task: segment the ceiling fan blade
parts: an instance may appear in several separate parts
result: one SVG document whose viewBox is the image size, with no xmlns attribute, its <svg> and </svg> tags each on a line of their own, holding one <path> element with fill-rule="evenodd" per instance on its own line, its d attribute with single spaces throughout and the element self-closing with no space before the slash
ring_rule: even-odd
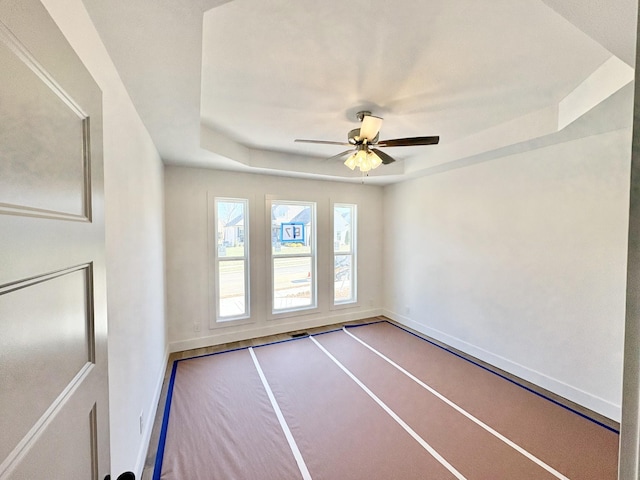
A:
<svg viewBox="0 0 640 480">
<path fill-rule="evenodd" d="M 363 117 L 359 138 L 362 140 L 366 138 L 369 143 L 372 143 L 376 137 L 381 127 L 383 119 L 382 118 L 369 115 Z"/>
<path fill-rule="evenodd" d="M 371 151 L 375 153 L 381 160 L 384 165 L 386 165 L 395 162 L 396 160 L 392 157 L 382 151 L 378 149 L 372 148 Z"/>
<path fill-rule="evenodd" d="M 386 147 L 407 146 L 434 145 L 439 143 L 439 136 L 426 136 L 422 137 L 415 137 L 395 139 L 385 140 L 381 141 L 376 144 L 379 146 Z"/>
<path fill-rule="evenodd" d="M 350 149 L 328 158 L 324 161 L 330 161 L 340 159 L 348 154 L 350 154 L 354 152 L 354 150 L 352 149 Z"/>
<path fill-rule="evenodd" d="M 352 144 L 345 142 L 339 142 L 331 141 L 317 140 L 295 139 L 295 142 L 300 143 L 322 144 L 350 146 Z"/>
</svg>

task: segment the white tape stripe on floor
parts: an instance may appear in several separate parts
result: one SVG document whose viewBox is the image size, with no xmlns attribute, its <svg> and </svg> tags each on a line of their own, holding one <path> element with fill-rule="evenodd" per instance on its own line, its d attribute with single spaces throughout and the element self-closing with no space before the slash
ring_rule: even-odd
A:
<svg viewBox="0 0 640 480">
<path fill-rule="evenodd" d="M 342 370 L 389 415 L 408 433 L 430 454 L 459 480 L 465 480 L 467 479 L 449 463 L 432 447 L 421 437 L 392 410 L 383 402 L 351 372 L 316 340 L 311 335 L 309 338 Z"/>
<path fill-rule="evenodd" d="M 292 452 L 302 475 L 303 480 L 312 480 L 311 476 L 296 443 L 270 387 L 252 347 L 249 347 L 249 352 L 253 360 L 254 364 L 273 407 Z"/>
<path fill-rule="evenodd" d="M 565 476 L 526 450 L 495 430 L 431 387 L 397 364 L 380 352 L 362 340 L 343 328 L 344 332 L 356 340 L 364 346 L 383 359 L 428 391 L 451 407 L 520 453 L 559 479 L 564 480 L 570 480 Z"/>
</svg>

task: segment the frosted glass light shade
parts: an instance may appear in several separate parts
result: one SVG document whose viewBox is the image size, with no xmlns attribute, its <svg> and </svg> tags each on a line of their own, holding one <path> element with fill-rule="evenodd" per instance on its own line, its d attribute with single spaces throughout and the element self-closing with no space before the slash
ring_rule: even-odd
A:
<svg viewBox="0 0 640 480">
<path fill-rule="evenodd" d="M 374 153 L 363 148 L 352 154 L 343 163 L 353 171 L 357 166 L 361 172 L 367 172 L 382 165 L 382 160 Z"/>
<path fill-rule="evenodd" d="M 344 164 L 353 171 L 357 166 L 361 172 L 367 172 L 378 167 L 382 164 L 382 160 L 374 153 L 363 148 L 349 156 Z"/>
<path fill-rule="evenodd" d="M 356 155 L 355 153 L 351 155 L 350 155 L 344 163 L 344 165 L 345 165 L 352 170 L 354 170 L 357 165 L 356 162 Z"/>
</svg>

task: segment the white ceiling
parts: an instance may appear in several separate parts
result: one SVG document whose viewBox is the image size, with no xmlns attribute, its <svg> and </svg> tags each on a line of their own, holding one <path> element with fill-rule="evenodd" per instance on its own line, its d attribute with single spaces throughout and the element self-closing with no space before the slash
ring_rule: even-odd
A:
<svg viewBox="0 0 640 480">
<path fill-rule="evenodd" d="M 345 141 L 348 131 L 359 126 L 354 113 L 365 108 L 384 118 L 380 139 L 440 134 L 438 146 L 386 148 L 387 152 L 401 161 L 378 168 L 368 182 L 383 184 L 461 164 L 473 158 L 489 159 L 511 148 L 551 143 L 594 133 L 582 126 L 594 109 L 609 109 L 610 122 L 593 128 L 619 128 L 631 122 L 632 88 L 626 87 L 634 77 L 636 0 L 605 2 L 594 0 L 493 0 L 484 3 L 473 0 L 325 0 L 319 3 L 306 0 L 83 0 L 127 88 L 165 163 L 287 175 L 359 181 L 360 177 L 339 163 L 322 161 L 346 148 L 293 143 L 298 138 Z"/>
</svg>

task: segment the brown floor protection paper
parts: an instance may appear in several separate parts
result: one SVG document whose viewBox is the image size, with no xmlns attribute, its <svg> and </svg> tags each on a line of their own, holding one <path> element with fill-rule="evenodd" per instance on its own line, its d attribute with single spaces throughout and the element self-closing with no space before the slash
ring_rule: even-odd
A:
<svg viewBox="0 0 640 480">
<path fill-rule="evenodd" d="M 295 341 L 257 348 L 255 352 L 314 480 L 434 479 L 450 479 L 455 478 L 414 440 L 359 387 L 345 374 L 308 338 Z"/>
<path fill-rule="evenodd" d="M 337 332 L 320 336 L 316 339 L 350 371 L 372 390 L 400 417 L 404 420 L 437 451 L 467 478 L 480 480 L 511 479 L 549 480 L 557 478 L 446 404 L 388 363 L 342 332 Z"/>
<path fill-rule="evenodd" d="M 250 479 L 283 480 L 302 478 L 292 453 L 247 349 L 182 361 L 177 366 L 161 475 L 161 480 L 213 480 Z"/>
<path fill-rule="evenodd" d="M 388 323 L 383 322 L 347 330 L 385 355 L 458 405 L 572 480 L 613 480 L 617 479 L 618 435 L 574 413 L 532 393 L 471 363 L 449 353 Z"/>
<path fill-rule="evenodd" d="M 618 434 L 388 323 L 382 322 L 297 340 L 259 347 L 253 350 L 313 480 L 435 480 L 456 478 L 329 357 L 334 357 L 467 480 L 522 480 L 555 479 L 554 475 L 442 401 L 349 335 L 356 336 L 490 427 L 571 480 L 616 480 L 617 472 Z M 162 460 L 161 480 L 290 480 L 303 478 L 248 349 L 178 362 Z"/>
</svg>

